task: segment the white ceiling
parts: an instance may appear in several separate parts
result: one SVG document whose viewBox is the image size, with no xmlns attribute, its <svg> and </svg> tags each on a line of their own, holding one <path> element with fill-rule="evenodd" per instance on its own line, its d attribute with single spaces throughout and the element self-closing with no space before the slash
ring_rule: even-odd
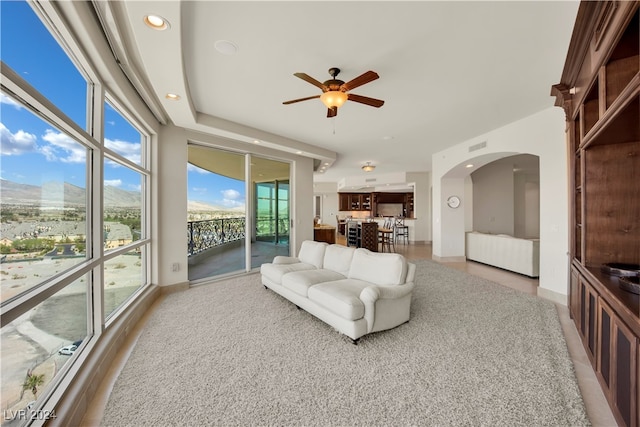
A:
<svg viewBox="0 0 640 427">
<path fill-rule="evenodd" d="M 499 1 L 495 2 L 375 1 L 285 1 L 281 2 L 261 1 L 157 1 L 115 2 L 110 8 L 116 22 L 107 29 L 124 41 L 125 59 L 145 86 L 138 89 L 150 95 L 165 118 L 177 125 L 246 141 L 260 140 L 262 144 L 304 154 L 331 164 L 326 173 L 315 172 L 315 182 L 336 182 L 345 177 L 365 174 L 359 169 L 366 161 L 378 166 L 370 176 L 401 172 L 431 171 L 431 154 L 554 105 L 549 88 L 559 82 L 579 1 Z M 316 99 L 283 106 L 282 101 L 320 94 L 320 89 L 292 75 L 302 71 L 320 81 L 328 80 L 330 67 L 341 68 L 340 79 L 347 81 L 371 69 L 381 78 L 356 89 L 352 93 L 385 100 L 380 109 L 349 101 L 340 109 L 335 119 L 326 119 L 326 108 Z M 143 16 L 153 12 L 169 20 L 171 29 L 161 32 L 144 27 Z M 236 55 L 224 55 L 213 48 L 217 40 L 229 40 L 239 47 Z M 164 96 L 168 92 L 181 94 L 181 101 L 167 101 Z"/>
</svg>

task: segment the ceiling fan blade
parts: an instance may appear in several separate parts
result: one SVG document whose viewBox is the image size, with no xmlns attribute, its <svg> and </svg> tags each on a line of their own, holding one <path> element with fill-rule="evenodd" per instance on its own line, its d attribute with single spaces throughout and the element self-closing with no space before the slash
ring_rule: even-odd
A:
<svg viewBox="0 0 640 427">
<path fill-rule="evenodd" d="M 367 71 L 361 75 L 342 85 L 341 90 L 345 91 L 349 91 L 355 88 L 370 82 L 379 78 L 379 75 L 373 71 Z"/>
<path fill-rule="evenodd" d="M 324 84 L 313 78 L 305 73 L 294 73 L 294 77 L 295 76 L 313 85 L 318 87 L 323 90 L 323 92 L 327 91 L 328 89 Z"/>
<path fill-rule="evenodd" d="M 381 100 L 372 98 L 358 95 L 349 93 L 348 96 L 348 100 L 353 101 L 371 106 L 378 108 L 385 104 L 383 100 Z"/>
<path fill-rule="evenodd" d="M 286 105 L 294 103 L 308 100 L 313 99 L 320 98 L 320 95 L 316 95 L 314 96 L 313 96 L 297 99 L 286 101 L 282 103 Z"/>
<path fill-rule="evenodd" d="M 332 108 L 328 108 L 327 114 L 327 118 L 329 118 L 337 116 L 337 112 L 338 108 L 336 107 L 330 107 Z"/>
</svg>

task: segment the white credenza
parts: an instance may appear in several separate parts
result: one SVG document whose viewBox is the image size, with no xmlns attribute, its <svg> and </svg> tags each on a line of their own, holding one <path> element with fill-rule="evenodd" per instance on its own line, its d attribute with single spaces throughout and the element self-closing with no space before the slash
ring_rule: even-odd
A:
<svg viewBox="0 0 640 427">
<path fill-rule="evenodd" d="M 523 239 L 501 234 L 488 234 L 477 232 L 466 232 L 466 259 L 475 261 L 512 271 L 532 277 L 539 277 L 539 239 Z"/>
</svg>

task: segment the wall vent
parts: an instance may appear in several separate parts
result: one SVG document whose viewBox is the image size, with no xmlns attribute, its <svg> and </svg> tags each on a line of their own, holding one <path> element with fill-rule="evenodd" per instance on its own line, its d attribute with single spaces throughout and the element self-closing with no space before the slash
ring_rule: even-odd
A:
<svg viewBox="0 0 640 427">
<path fill-rule="evenodd" d="M 369 179 L 365 179 L 365 182 L 375 182 L 378 180 L 375 178 L 371 178 Z"/>
<path fill-rule="evenodd" d="M 486 147 L 487 143 L 487 141 L 484 141 L 482 142 L 469 147 L 468 150 L 470 152 L 478 150 Z"/>
</svg>

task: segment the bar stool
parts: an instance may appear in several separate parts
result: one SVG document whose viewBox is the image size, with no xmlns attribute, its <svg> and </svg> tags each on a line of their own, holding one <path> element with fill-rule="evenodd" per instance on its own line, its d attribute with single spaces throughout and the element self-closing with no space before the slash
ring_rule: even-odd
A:
<svg viewBox="0 0 640 427">
<path fill-rule="evenodd" d="M 403 243 L 409 244 L 409 233 L 408 226 L 404 222 L 404 217 L 395 217 L 394 231 L 395 231 L 394 235 L 394 239 L 397 244 L 399 236 L 405 241 Z"/>
<path fill-rule="evenodd" d="M 388 252 L 395 252 L 394 232 L 394 228 L 393 218 L 385 219 L 383 226 L 380 228 L 378 228 L 379 243 L 381 246 L 381 251 L 385 253 L 385 247 Z"/>
</svg>

